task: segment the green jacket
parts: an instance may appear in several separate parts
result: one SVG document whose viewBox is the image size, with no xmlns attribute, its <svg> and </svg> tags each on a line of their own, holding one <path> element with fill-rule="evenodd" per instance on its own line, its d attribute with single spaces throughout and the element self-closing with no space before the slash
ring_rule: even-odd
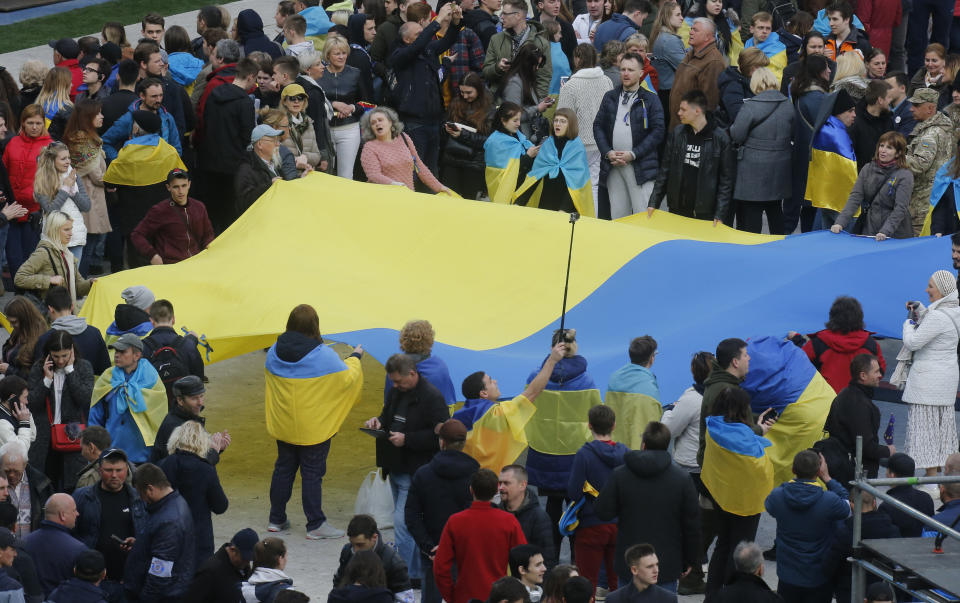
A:
<svg viewBox="0 0 960 603">
<path fill-rule="evenodd" d="M 505 72 L 497 68 L 502 57 L 512 60 L 514 56 L 511 37 L 508 32 L 502 31 L 491 37 L 483 65 L 483 77 L 488 83 L 492 91 L 496 92 L 500 86 Z M 542 52 L 546 62 L 537 72 L 537 94 L 539 99 L 548 96 L 552 73 L 551 47 L 544 26 L 537 21 L 527 20 L 527 24 L 532 30 L 528 36 L 526 42 L 532 42 L 538 46 Z"/>
<path fill-rule="evenodd" d="M 704 388 L 699 424 L 700 428 L 699 435 L 699 446 L 697 456 L 697 462 L 702 468 L 705 446 L 705 434 L 706 430 L 705 419 L 712 414 L 714 403 L 721 392 L 728 387 L 740 388 L 742 380 L 721 368 L 717 361 L 713 359 L 710 373 L 704 383 Z"/>
</svg>

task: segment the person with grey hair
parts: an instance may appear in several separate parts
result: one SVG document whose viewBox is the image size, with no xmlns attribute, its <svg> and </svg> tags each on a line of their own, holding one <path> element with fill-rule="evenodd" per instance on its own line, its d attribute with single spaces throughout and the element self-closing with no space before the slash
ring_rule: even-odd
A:
<svg viewBox="0 0 960 603">
<path fill-rule="evenodd" d="M 42 511 L 44 502 L 55 493 L 52 482 L 39 470 L 28 464 L 28 455 L 26 447 L 17 439 L 0 446 L 0 468 L 8 483 L 8 500 L 18 509 L 16 536 L 23 537 L 38 528 L 43 518 Z"/>
<path fill-rule="evenodd" d="M 414 174 L 424 186 L 428 186 L 434 193 L 449 192 L 449 189 L 440 183 L 421 159 L 412 141 L 403 131 L 403 124 L 394 110 L 387 107 L 379 107 L 364 114 L 360 123 L 362 137 L 365 142 L 361 154 L 361 162 L 369 182 L 375 183 L 405 186 L 414 191 Z"/>
<path fill-rule="evenodd" d="M 221 485 L 216 469 L 206 458 L 212 446 L 211 436 L 206 432 L 202 423 L 195 421 L 187 421 L 173 431 L 167 445 L 169 456 L 160 461 L 159 466 L 163 471 L 173 488 L 177 489 L 190 508 L 193 521 L 197 558 L 205 560 L 214 554 L 214 537 L 211 513 L 222 514 L 227 510 L 229 502 Z"/>
<path fill-rule="evenodd" d="M 691 27 L 689 42 L 691 50 L 677 67 L 670 96 L 669 117 L 669 127 L 672 131 L 679 123 L 678 111 L 681 99 L 687 92 L 696 89 L 702 91 L 707 97 L 707 110 L 712 111 L 717 108 L 719 101 L 719 89 L 717 84 L 719 76 L 726 67 L 725 59 L 717 47 L 716 38 L 716 25 L 710 18 L 695 18 Z"/>
<path fill-rule="evenodd" d="M 284 132 L 262 123 L 254 128 L 251 134 L 251 144 L 245 157 L 243 167 L 237 171 L 234 184 L 238 214 L 239 216 L 267 191 L 273 183 L 279 180 L 291 180 L 296 178 L 296 172 L 290 173 L 282 168 L 282 161 L 279 153 L 280 137 Z"/>
<path fill-rule="evenodd" d="M 763 578 L 764 571 L 762 551 L 756 543 L 751 541 L 742 541 L 734 548 L 733 559 L 736 572 L 730 581 L 714 597 L 715 603 L 782 603 L 783 599 L 776 593 L 772 591 Z"/>
</svg>

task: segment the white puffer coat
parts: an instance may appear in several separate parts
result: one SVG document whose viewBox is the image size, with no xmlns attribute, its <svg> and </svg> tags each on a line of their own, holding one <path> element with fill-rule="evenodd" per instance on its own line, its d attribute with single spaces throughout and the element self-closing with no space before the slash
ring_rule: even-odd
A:
<svg viewBox="0 0 960 603">
<path fill-rule="evenodd" d="M 932 303 L 922 315 L 919 325 L 915 328 L 908 320 L 904 322 L 902 339 L 904 348 L 913 351 L 913 361 L 907 379 L 902 398 L 905 402 L 939 406 L 954 406 L 960 374 L 957 361 L 957 349 L 959 340 L 960 311 L 957 292 L 953 291 L 943 298 Z"/>
</svg>

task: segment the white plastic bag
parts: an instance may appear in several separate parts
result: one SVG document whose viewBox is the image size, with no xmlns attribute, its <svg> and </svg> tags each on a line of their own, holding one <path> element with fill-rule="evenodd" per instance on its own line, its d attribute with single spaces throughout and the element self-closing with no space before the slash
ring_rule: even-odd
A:
<svg viewBox="0 0 960 603">
<path fill-rule="evenodd" d="M 370 472 L 364 479 L 359 489 L 354 510 L 356 514 L 367 514 L 372 516 L 376 521 L 378 529 L 393 528 L 394 501 L 391 487 L 387 479 L 381 477 L 378 469 Z"/>
</svg>

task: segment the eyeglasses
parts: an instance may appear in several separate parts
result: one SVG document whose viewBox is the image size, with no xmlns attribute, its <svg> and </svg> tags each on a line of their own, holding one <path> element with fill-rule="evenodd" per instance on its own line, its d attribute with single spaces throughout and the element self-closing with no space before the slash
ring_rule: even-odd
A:
<svg viewBox="0 0 960 603">
<path fill-rule="evenodd" d="M 296 102 L 302 102 L 306 101 L 308 97 L 305 95 L 296 95 L 294 96 L 288 96 L 284 99 L 286 100 Z"/>
<path fill-rule="evenodd" d="M 84 72 L 97 73 L 99 76 L 99 71 L 97 68 L 91 67 L 84 67 L 83 70 Z"/>
</svg>

